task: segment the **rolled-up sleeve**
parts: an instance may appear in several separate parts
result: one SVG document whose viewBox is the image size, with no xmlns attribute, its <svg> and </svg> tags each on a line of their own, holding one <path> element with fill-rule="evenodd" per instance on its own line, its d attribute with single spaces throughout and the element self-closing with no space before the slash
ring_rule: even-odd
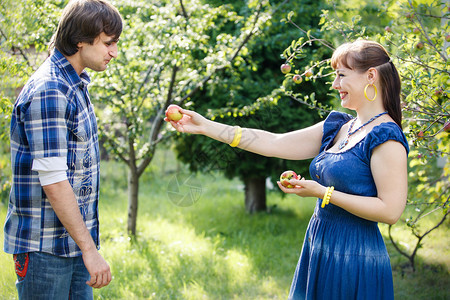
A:
<svg viewBox="0 0 450 300">
<path fill-rule="evenodd" d="M 33 160 L 32 170 L 39 172 L 39 179 L 42 187 L 51 184 L 60 182 L 68 179 L 67 174 L 67 157 L 48 157 L 46 158 L 38 158 Z"/>
<path fill-rule="evenodd" d="M 55 87 L 54 89 L 46 87 L 47 89 L 35 93 L 24 115 L 25 132 L 29 144 L 31 157 L 34 159 L 49 157 L 67 157 L 68 145 L 67 138 L 68 134 L 67 121 L 68 102 L 66 96 Z"/>
</svg>

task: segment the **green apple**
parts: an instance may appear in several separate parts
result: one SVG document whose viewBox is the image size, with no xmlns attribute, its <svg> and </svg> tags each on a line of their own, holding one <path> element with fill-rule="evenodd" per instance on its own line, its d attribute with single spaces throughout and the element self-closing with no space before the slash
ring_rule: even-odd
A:
<svg viewBox="0 0 450 300">
<path fill-rule="evenodd" d="M 304 77 L 310 77 L 314 74 L 313 73 L 311 69 L 310 69 L 306 70 L 306 71 L 304 75 L 306 76 Z"/>
<path fill-rule="evenodd" d="M 291 70 L 291 66 L 288 64 L 282 64 L 280 68 L 282 73 L 285 74 L 289 73 Z"/>
<path fill-rule="evenodd" d="M 293 76 L 293 79 L 294 83 L 299 84 L 301 83 L 303 79 L 302 79 L 301 75 L 297 74 Z"/>
</svg>

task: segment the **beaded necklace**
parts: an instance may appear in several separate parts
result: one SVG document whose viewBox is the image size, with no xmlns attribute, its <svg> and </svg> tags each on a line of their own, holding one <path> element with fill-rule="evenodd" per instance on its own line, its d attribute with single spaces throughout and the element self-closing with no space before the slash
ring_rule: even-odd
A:
<svg viewBox="0 0 450 300">
<path fill-rule="evenodd" d="M 342 141 L 340 143 L 338 147 L 339 150 L 341 150 L 348 144 L 350 136 L 351 136 L 362 128 L 376 119 L 381 116 L 388 113 L 385 111 L 373 117 L 368 121 L 355 130 L 351 132 L 352 129 L 355 122 L 356 122 L 357 118 L 354 119 L 350 125 L 349 129 L 348 130 L 346 138 Z"/>
</svg>

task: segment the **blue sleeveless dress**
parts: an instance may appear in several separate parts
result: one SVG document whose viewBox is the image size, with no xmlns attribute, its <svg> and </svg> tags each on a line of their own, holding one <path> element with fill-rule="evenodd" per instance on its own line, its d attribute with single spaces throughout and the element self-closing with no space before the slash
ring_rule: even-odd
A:
<svg viewBox="0 0 450 300">
<path fill-rule="evenodd" d="M 392 272 L 389 258 L 386 247 L 376 222 L 366 220 L 352 214 L 341 208 L 330 203 L 323 208 L 320 207 L 322 199 L 318 199 L 314 213 L 311 219 L 306 232 L 302 250 L 290 290 L 289 299 L 298 300 L 303 299 L 316 300 L 325 299 L 329 300 L 340 299 L 344 300 L 359 299 L 369 300 L 374 299 L 386 300 L 394 299 Z M 353 117 L 344 113 L 332 111 L 324 122 L 323 137 L 319 155 L 314 158 L 310 166 L 310 174 L 312 179 L 325 186 L 334 186 L 337 191 L 352 194 L 366 196 L 377 196 L 377 190 L 371 173 L 370 162 L 373 149 L 388 140 L 398 141 L 409 151 L 407 140 L 400 127 L 393 122 L 385 123 L 375 126 L 367 136 L 352 148 L 339 153 L 327 152 L 341 127 Z"/>
</svg>

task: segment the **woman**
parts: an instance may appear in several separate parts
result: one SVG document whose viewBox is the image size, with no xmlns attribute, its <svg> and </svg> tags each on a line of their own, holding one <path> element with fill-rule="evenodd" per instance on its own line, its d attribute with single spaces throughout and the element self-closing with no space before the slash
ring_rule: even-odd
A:
<svg viewBox="0 0 450 300">
<path fill-rule="evenodd" d="M 407 196 L 407 156 L 409 149 L 406 139 L 401 129 L 400 80 L 398 73 L 387 52 L 380 44 L 370 41 L 360 40 L 342 45 L 334 52 L 331 63 L 336 72 L 333 88 L 339 91 L 342 107 L 356 111 L 356 118 L 344 113 L 334 111 L 322 122 L 307 128 L 282 134 L 277 134 L 256 129 L 233 127 L 208 120 L 193 111 L 181 109 L 184 117 L 178 122 L 171 121 L 172 126 L 180 132 L 201 134 L 243 149 L 266 156 L 294 160 L 314 158 L 310 166 L 311 181 L 303 178 L 289 181 L 295 188 L 287 188 L 278 183 L 281 191 L 304 197 L 317 197 L 318 201 L 305 236 L 303 247 L 290 290 L 289 299 L 393 299 L 393 289 L 392 274 L 389 257 L 376 222 L 395 224 L 404 210 Z"/>
</svg>

